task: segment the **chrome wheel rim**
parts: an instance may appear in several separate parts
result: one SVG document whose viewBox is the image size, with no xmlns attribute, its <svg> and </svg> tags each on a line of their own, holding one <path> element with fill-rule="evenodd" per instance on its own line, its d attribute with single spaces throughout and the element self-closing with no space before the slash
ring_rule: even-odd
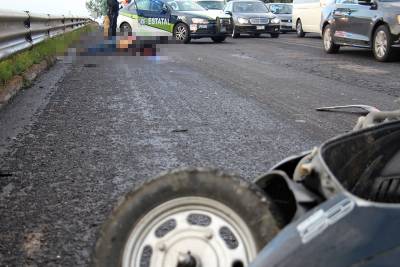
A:
<svg viewBox="0 0 400 267">
<path fill-rule="evenodd" d="M 257 252 L 255 241 L 245 223 L 232 209 L 221 203 L 210 199 L 198 197 L 185 197 L 169 201 L 151 210 L 138 222 L 130 234 L 123 253 L 122 267 L 137 267 L 141 266 L 154 267 L 163 267 L 192 266 L 196 267 L 219 266 L 234 266 L 239 264 L 246 267 L 251 260 L 255 258 Z M 222 230 L 229 232 L 233 237 L 229 237 L 228 240 L 235 240 L 234 246 L 229 245 L 223 237 Z M 192 220 L 189 218 L 197 218 L 197 222 Z M 165 231 L 161 234 L 160 229 Z M 190 266 L 190 262 L 195 263 Z"/>
<path fill-rule="evenodd" d="M 332 41 L 331 30 L 332 29 L 329 28 L 325 29 L 324 36 L 324 46 L 326 51 L 328 51 L 332 46 Z"/>
<path fill-rule="evenodd" d="M 299 21 L 297 24 L 296 30 L 297 28 L 297 34 L 300 35 L 301 33 L 301 28 L 302 30 L 301 24 Z"/>
<path fill-rule="evenodd" d="M 125 24 L 124 24 L 122 28 L 122 31 L 125 33 L 132 31 L 131 30 L 130 26 Z"/>
<path fill-rule="evenodd" d="M 385 32 L 381 30 L 376 35 L 374 45 L 376 55 L 380 58 L 384 57 L 386 54 L 388 46 L 388 42 L 387 37 Z"/>
<path fill-rule="evenodd" d="M 185 39 L 187 35 L 187 31 L 185 26 L 181 25 L 177 27 L 175 35 L 177 40 L 185 40 Z"/>
</svg>

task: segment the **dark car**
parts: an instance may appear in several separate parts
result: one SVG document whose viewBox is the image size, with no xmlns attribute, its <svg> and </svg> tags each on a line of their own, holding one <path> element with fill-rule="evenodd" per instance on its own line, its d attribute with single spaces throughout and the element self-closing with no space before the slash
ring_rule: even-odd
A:
<svg viewBox="0 0 400 267">
<path fill-rule="evenodd" d="M 288 3 L 267 3 L 266 5 L 270 12 L 276 15 L 280 20 L 280 32 L 283 33 L 295 31 L 292 27 L 292 4 Z"/>
<path fill-rule="evenodd" d="M 350 0 L 337 0 L 336 3 L 325 7 L 323 11 L 322 30 L 324 49 L 327 53 L 338 53 L 340 46 L 345 46 L 343 45 L 367 48 L 371 48 L 375 57 L 379 61 L 390 61 L 393 57 L 395 47 L 400 47 L 400 0 L 368 0 L 364 1 Z"/>
<path fill-rule="evenodd" d="M 209 37 L 215 42 L 223 42 L 227 36 L 231 34 L 232 30 L 231 20 L 230 16 L 223 13 L 224 12 L 216 13 L 205 9 L 195 2 L 188 0 L 136 0 L 131 2 L 128 6 L 122 9 L 118 18 L 118 26 L 122 32 L 133 32 L 139 36 L 168 36 L 172 35 L 178 40 L 187 43 L 192 39 L 206 38 Z"/>
<path fill-rule="evenodd" d="M 264 33 L 269 33 L 271 37 L 275 38 L 279 37 L 280 27 L 280 20 L 274 14 L 270 13 L 264 3 L 260 1 L 252 0 L 234 0 L 227 3 L 225 7 L 224 12 L 231 15 L 233 22 L 233 26 L 232 37 L 236 38 L 242 33 L 250 34 L 254 36 L 258 36 Z"/>
</svg>

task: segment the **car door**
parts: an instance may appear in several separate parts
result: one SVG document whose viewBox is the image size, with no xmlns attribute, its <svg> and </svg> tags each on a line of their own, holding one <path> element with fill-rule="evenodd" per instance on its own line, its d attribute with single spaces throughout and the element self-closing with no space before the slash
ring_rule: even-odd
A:
<svg viewBox="0 0 400 267">
<path fill-rule="evenodd" d="M 375 16 L 377 11 L 367 2 L 363 2 L 362 5 L 358 3 L 352 6 L 349 6 L 350 12 L 348 16 L 349 20 L 349 23 L 351 26 L 349 30 L 352 35 L 352 40 L 354 44 L 363 45 L 367 46 L 369 43 L 371 27 L 373 26 L 373 19 Z"/>
<path fill-rule="evenodd" d="M 334 26 L 335 30 L 334 34 L 334 38 L 337 42 L 344 43 L 353 43 L 353 33 L 354 27 L 351 25 L 350 18 L 351 13 L 354 12 L 357 0 L 337 0 L 335 7 L 332 13 L 332 17 L 334 18 Z"/>
<path fill-rule="evenodd" d="M 136 4 L 138 17 L 138 21 L 140 25 L 141 35 L 154 36 L 169 36 L 172 32 L 173 26 L 170 22 L 170 17 L 171 13 L 169 9 L 163 1 L 157 0 L 136 0 Z"/>
</svg>

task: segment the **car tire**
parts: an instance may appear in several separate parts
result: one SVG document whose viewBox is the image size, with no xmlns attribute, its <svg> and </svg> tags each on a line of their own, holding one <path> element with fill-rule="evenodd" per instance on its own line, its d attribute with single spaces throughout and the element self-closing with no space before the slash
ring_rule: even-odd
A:
<svg viewBox="0 0 400 267">
<path fill-rule="evenodd" d="M 261 35 L 261 33 L 257 33 L 253 34 L 254 37 L 259 38 Z"/>
<path fill-rule="evenodd" d="M 241 248 L 240 255 L 249 255 L 242 261 L 234 256 L 231 263 L 221 266 L 247 266 L 256 255 L 280 230 L 283 226 L 283 222 L 275 206 L 258 186 L 238 177 L 226 174 L 216 170 L 200 169 L 190 169 L 170 172 L 149 181 L 130 192 L 118 202 L 117 206 L 100 230 L 92 256 L 91 266 L 101 267 L 110 266 L 118 267 L 129 262 L 140 262 L 145 254 L 145 245 L 150 246 L 150 259 L 162 255 L 171 256 L 167 253 L 176 253 L 176 243 L 171 241 L 181 240 L 185 255 L 188 249 L 197 257 L 195 243 L 204 238 L 208 239 L 202 243 L 218 242 L 226 245 L 219 248 L 232 250 L 228 242 L 236 244 L 236 249 Z M 175 220 L 175 226 L 160 237 L 156 233 L 160 229 L 166 231 L 163 227 L 171 218 Z M 192 214 L 199 218 L 204 214 L 208 215 L 210 220 L 197 219 L 198 223 L 189 221 Z M 227 236 L 221 232 L 224 227 L 229 230 Z M 205 221 L 207 225 L 199 224 Z M 155 242 L 148 242 L 144 240 L 152 240 Z M 200 235 L 204 230 L 208 231 Z"/>
<path fill-rule="evenodd" d="M 126 33 L 132 33 L 132 29 L 129 23 L 125 22 L 123 23 L 122 23 L 120 27 L 120 31 L 125 34 Z"/>
<path fill-rule="evenodd" d="M 377 61 L 383 62 L 387 62 L 392 60 L 393 58 L 394 50 L 392 46 L 393 42 L 391 33 L 386 25 L 380 25 L 375 31 L 373 37 L 372 44 L 372 48 L 374 56 Z"/>
<path fill-rule="evenodd" d="M 216 43 L 221 43 L 225 41 L 226 40 L 226 36 L 218 36 L 214 37 L 211 37 L 212 41 Z"/>
<path fill-rule="evenodd" d="M 232 38 L 236 38 L 240 37 L 240 33 L 238 33 L 238 32 L 235 25 L 233 26 L 232 35 L 231 34 Z"/>
<path fill-rule="evenodd" d="M 296 31 L 297 37 L 301 38 L 305 37 L 305 32 L 304 32 L 302 27 L 302 23 L 300 19 L 299 18 L 296 24 Z"/>
<path fill-rule="evenodd" d="M 271 38 L 278 38 L 280 34 L 278 33 L 272 33 L 270 34 Z"/>
<path fill-rule="evenodd" d="M 186 24 L 182 23 L 177 23 L 179 24 L 176 24 L 173 31 L 173 35 L 176 41 L 185 43 L 186 44 L 190 42 L 191 41 L 189 28 Z"/>
<path fill-rule="evenodd" d="M 323 32 L 323 43 L 324 51 L 329 54 L 331 54 L 338 53 L 340 46 L 334 43 L 332 29 L 332 28 L 329 24 L 325 26 Z"/>
</svg>

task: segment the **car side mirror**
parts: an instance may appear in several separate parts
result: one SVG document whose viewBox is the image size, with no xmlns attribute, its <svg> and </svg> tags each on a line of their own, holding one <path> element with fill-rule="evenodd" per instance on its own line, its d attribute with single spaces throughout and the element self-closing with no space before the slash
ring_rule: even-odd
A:
<svg viewBox="0 0 400 267">
<path fill-rule="evenodd" d="M 232 16 L 232 12 L 230 11 L 225 11 L 225 14 Z"/>
<path fill-rule="evenodd" d="M 376 10 L 378 7 L 377 2 L 373 1 L 372 0 L 370 9 L 372 10 Z"/>
</svg>

